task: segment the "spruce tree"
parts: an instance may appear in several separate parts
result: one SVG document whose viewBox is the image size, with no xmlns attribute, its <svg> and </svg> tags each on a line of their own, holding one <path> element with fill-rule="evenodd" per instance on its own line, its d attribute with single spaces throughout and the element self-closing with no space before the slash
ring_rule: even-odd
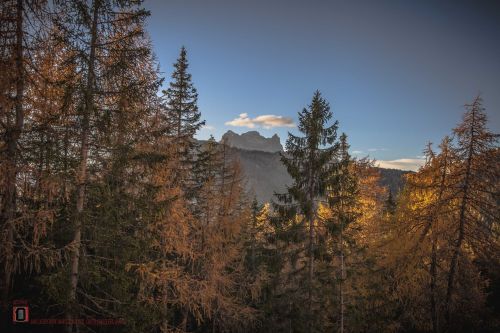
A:
<svg viewBox="0 0 500 333">
<path fill-rule="evenodd" d="M 255 273 L 257 265 L 257 238 L 258 228 L 259 220 L 258 222 L 259 213 L 263 207 L 259 204 L 255 196 L 251 206 L 251 220 L 250 218 L 251 224 L 249 230 L 250 238 L 249 243 L 250 251 L 249 262 L 250 272 Z"/>
<path fill-rule="evenodd" d="M 338 244 L 337 251 L 340 262 L 339 297 L 340 318 L 339 331 L 344 333 L 345 311 L 345 284 L 347 276 L 346 273 L 346 256 L 354 247 L 354 240 L 351 235 L 346 233 L 346 229 L 350 227 L 358 218 L 359 214 L 356 210 L 357 198 L 357 180 L 354 174 L 354 170 L 351 166 L 352 161 L 348 152 L 349 146 L 347 142 L 347 136 L 343 133 L 340 137 L 340 152 L 339 162 L 328 186 L 328 197 L 329 207 L 331 211 L 331 218 L 330 223 L 333 221 L 334 225 L 329 224 L 329 229 L 335 228 L 338 235 Z"/>
<path fill-rule="evenodd" d="M 396 208 L 396 204 L 393 197 L 392 191 L 389 188 L 389 192 L 387 198 L 385 202 L 385 206 L 386 212 L 390 215 L 394 215 Z"/>
<path fill-rule="evenodd" d="M 307 305 L 306 325 L 309 332 L 313 332 L 315 323 L 314 314 L 315 310 L 314 287 L 315 235 L 315 223 L 317 216 L 318 200 L 325 196 L 329 181 L 336 167 L 335 161 L 338 157 L 340 146 L 337 140 L 337 134 L 338 122 L 329 123 L 333 116 L 328 103 L 317 90 L 314 94 L 310 105 L 299 113 L 299 122 L 298 129 L 304 136 L 295 136 L 289 132 L 286 144 L 286 153 L 282 155 L 282 161 L 293 180 L 293 184 L 288 189 L 287 193 L 278 195 L 278 199 L 281 203 L 276 206 L 277 210 L 295 219 L 294 211 L 302 215 L 299 231 L 299 238 L 305 236 L 307 245 L 307 275 L 305 287 L 307 294 L 303 301 Z M 308 230 L 306 236 L 302 233 L 304 229 Z"/>
<path fill-rule="evenodd" d="M 192 176 L 193 182 L 191 187 L 187 196 L 195 199 L 193 203 L 194 213 L 196 215 L 201 213 L 208 203 L 207 201 L 210 199 L 210 195 L 206 196 L 207 192 L 202 190 L 210 180 L 214 186 L 214 182 L 217 172 L 222 165 L 221 152 L 221 148 L 212 135 L 209 139 L 206 143 L 200 145 L 197 149 L 196 158 L 192 166 Z M 216 189 L 212 188 L 212 189 L 215 194 Z"/>
<path fill-rule="evenodd" d="M 188 71 L 189 64 L 185 47 L 182 46 L 179 57 L 174 65 L 174 71 L 171 76 L 172 80 L 169 84 L 169 88 L 163 91 L 165 103 L 165 118 L 167 125 L 165 132 L 171 138 L 180 163 L 176 172 L 178 181 L 185 180 L 189 177 L 189 172 L 192 167 L 195 144 L 194 137 L 196 133 L 205 123 L 201 118 L 197 103 L 198 95 L 197 91 L 193 84 L 191 75 Z"/>
</svg>

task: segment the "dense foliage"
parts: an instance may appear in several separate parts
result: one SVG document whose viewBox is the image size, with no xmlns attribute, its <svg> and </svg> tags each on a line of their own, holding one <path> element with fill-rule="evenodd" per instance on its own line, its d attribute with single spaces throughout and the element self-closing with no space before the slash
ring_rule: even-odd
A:
<svg viewBox="0 0 500 333">
<path fill-rule="evenodd" d="M 426 163 L 417 173 L 407 173 L 405 189 L 397 195 L 381 185 L 373 160 L 351 158 L 346 134 L 336 135 L 339 126 L 325 98 L 316 90 L 309 105 L 298 114 L 300 135 L 289 134 L 282 160 L 294 183 L 283 193 L 278 193 L 272 203 L 258 203 L 245 188 L 245 175 L 225 142 L 198 142 L 194 137 L 204 123 L 197 103 L 198 93 L 190 76 L 187 50 L 182 47 L 167 89 L 159 93 L 163 82 L 144 27 L 148 12 L 141 7 L 141 1 L 81 0 L 65 1 L 5 0 L 0 3 L 0 240 L 1 332 L 326 332 L 494 332 L 500 329 L 499 156 L 498 135 L 490 132 L 480 96 L 467 106 L 462 121 L 435 151 L 430 143 L 425 150 Z M 21 299 L 30 302 L 31 318 L 63 318 L 62 325 L 11 324 L 11 302 Z M 95 325 L 85 319 L 121 319 L 113 325 Z"/>
</svg>

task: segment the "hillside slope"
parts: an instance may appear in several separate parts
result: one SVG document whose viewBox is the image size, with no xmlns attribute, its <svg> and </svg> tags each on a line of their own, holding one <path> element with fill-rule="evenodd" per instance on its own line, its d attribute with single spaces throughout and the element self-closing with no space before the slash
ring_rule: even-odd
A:
<svg viewBox="0 0 500 333">
<path fill-rule="evenodd" d="M 287 172 L 285 167 L 280 160 L 280 156 L 279 152 L 272 153 L 261 151 L 240 149 L 232 147 L 231 150 L 235 156 L 240 162 L 246 178 L 247 187 L 250 192 L 256 196 L 259 202 L 271 201 L 274 192 L 282 193 L 286 190 L 286 186 L 292 183 L 292 179 Z M 393 169 L 378 168 L 381 174 L 380 184 L 387 187 L 396 195 L 401 190 L 404 185 L 404 177 L 402 177 L 410 171 L 405 171 Z"/>
</svg>

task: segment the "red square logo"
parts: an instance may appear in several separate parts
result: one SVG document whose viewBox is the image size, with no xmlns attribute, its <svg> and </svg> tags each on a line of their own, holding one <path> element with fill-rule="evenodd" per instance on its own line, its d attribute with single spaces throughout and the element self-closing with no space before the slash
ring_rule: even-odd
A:
<svg viewBox="0 0 500 333">
<path fill-rule="evenodd" d="M 14 306 L 13 309 L 13 322 L 18 323 L 25 323 L 29 322 L 29 307 L 24 305 L 22 306 Z"/>
</svg>

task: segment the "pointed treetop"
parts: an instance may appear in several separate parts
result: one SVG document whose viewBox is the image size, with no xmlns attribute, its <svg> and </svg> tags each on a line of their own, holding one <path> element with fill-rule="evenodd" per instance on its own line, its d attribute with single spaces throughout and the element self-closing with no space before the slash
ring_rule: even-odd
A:
<svg viewBox="0 0 500 333">
<path fill-rule="evenodd" d="M 395 213 L 396 209 L 396 203 L 393 197 L 392 191 L 389 188 L 389 191 L 387 199 L 385 203 L 385 208 L 388 213 L 392 215 Z"/>
<path fill-rule="evenodd" d="M 350 146 L 347 141 L 347 135 L 344 133 L 342 133 L 339 139 L 340 143 L 340 147 L 341 159 L 346 160 L 350 160 L 350 156 L 348 151 L 350 147 Z"/>
</svg>

